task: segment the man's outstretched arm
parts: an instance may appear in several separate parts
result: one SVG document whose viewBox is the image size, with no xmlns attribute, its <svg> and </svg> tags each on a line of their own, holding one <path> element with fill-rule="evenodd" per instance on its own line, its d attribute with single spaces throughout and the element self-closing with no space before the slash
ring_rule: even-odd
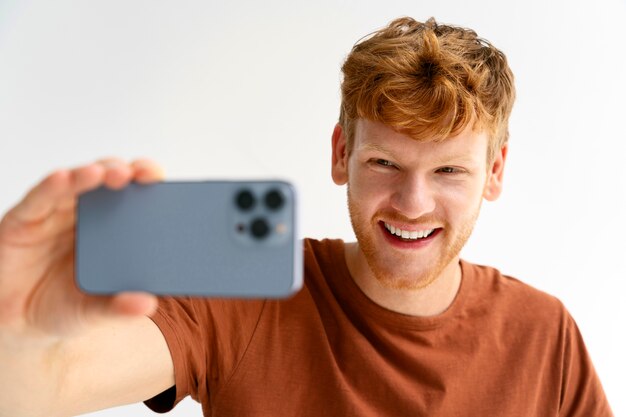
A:
<svg viewBox="0 0 626 417">
<path fill-rule="evenodd" d="M 140 160 L 129 164 L 116 159 L 108 159 L 86 166 L 52 173 L 30 191 L 19 204 L 7 212 L 0 222 L 0 416 L 69 416 L 123 404 L 146 400 L 175 384 L 173 366 L 165 339 L 149 317 L 156 309 L 158 299 L 150 294 L 128 293 L 113 296 L 90 296 L 79 291 L 74 281 L 74 246 L 75 206 L 79 194 L 103 185 L 115 189 L 124 187 L 131 181 L 147 183 L 157 181 L 162 177 L 160 169 L 150 161 Z"/>
</svg>

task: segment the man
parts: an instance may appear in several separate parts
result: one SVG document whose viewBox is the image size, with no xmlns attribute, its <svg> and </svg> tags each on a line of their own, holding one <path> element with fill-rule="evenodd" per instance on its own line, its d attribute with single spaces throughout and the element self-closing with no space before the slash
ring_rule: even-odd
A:
<svg viewBox="0 0 626 417">
<path fill-rule="evenodd" d="M 131 181 L 150 182 L 161 179 L 160 169 L 148 161 L 125 162 L 113 159 L 51 174 L 1 220 L 0 232 L 0 415 L 70 415 L 143 400 L 155 411 L 167 411 L 188 394 L 200 401 L 205 415 L 234 416 L 381 416 L 608 416 L 612 414 L 574 321 L 559 301 L 489 267 L 473 265 L 459 259 L 459 253 L 471 233 L 483 198 L 494 201 L 500 194 L 507 152 L 508 120 L 514 99 L 513 77 L 503 54 L 470 30 L 403 18 L 356 44 L 343 66 L 341 117 L 332 135 L 332 178 L 339 185 L 347 184 L 349 211 L 358 242 L 305 240 L 305 288 L 288 300 L 238 300 L 162 298 L 136 293 L 103 298 L 81 294 L 73 282 L 74 210 L 77 194 L 101 185 L 120 189 Z"/>
</svg>

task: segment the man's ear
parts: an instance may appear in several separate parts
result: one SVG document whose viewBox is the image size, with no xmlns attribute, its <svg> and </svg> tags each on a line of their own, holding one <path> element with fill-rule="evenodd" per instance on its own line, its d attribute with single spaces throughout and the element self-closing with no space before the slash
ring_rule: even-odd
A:
<svg viewBox="0 0 626 417">
<path fill-rule="evenodd" d="M 502 191 L 503 175 L 508 149 L 508 145 L 504 145 L 499 151 L 497 151 L 488 171 L 488 175 L 483 194 L 484 198 L 489 201 L 494 201 L 499 197 Z"/>
<path fill-rule="evenodd" d="M 348 158 L 346 144 L 346 139 L 342 127 L 338 124 L 336 124 L 332 136 L 332 162 L 331 173 L 333 181 L 338 185 L 343 185 L 347 183 L 348 179 Z"/>
</svg>

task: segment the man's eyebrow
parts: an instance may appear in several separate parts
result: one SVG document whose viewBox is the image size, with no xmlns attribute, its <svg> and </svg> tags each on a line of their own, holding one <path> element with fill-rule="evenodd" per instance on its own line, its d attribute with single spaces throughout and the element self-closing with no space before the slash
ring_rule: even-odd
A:
<svg viewBox="0 0 626 417">
<path fill-rule="evenodd" d="M 453 163 L 472 164 L 476 164 L 477 162 L 473 156 L 474 155 L 463 153 L 456 154 L 446 155 L 431 161 L 435 164 L 449 164 Z M 377 151 L 385 154 L 392 157 L 396 157 L 395 153 L 390 150 L 379 144 L 373 143 L 369 143 L 364 145 L 359 149 L 366 151 Z"/>
<path fill-rule="evenodd" d="M 437 158 L 434 162 L 438 164 L 455 163 L 469 163 L 473 164 L 477 162 L 473 156 L 474 155 L 462 154 L 454 154 L 452 155 L 446 155 L 440 158 Z"/>
<path fill-rule="evenodd" d="M 377 151 L 385 154 L 391 156 L 395 156 L 393 152 L 387 149 L 381 145 L 373 143 L 369 143 L 364 145 L 360 148 L 363 150 L 370 151 Z"/>
</svg>

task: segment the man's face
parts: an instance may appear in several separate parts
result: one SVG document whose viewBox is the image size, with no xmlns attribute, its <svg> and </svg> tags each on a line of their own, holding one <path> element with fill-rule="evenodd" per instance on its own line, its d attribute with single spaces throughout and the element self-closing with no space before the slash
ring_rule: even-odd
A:
<svg viewBox="0 0 626 417">
<path fill-rule="evenodd" d="M 377 279 L 387 287 L 402 289 L 417 289 L 430 284 L 458 255 L 471 233 L 479 212 L 482 198 L 495 199 L 499 195 L 506 148 L 502 149 L 488 166 L 487 156 L 488 136 L 483 132 L 475 132 L 469 127 L 456 136 L 439 143 L 431 142 L 420 143 L 380 123 L 361 119 L 357 121 L 352 151 L 347 156 L 344 138 L 340 128 L 336 128 L 333 138 L 333 178 L 337 184 L 348 184 L 348 203 L 352 224 L 361 250 L 369 268 Z"/>
</svg>

